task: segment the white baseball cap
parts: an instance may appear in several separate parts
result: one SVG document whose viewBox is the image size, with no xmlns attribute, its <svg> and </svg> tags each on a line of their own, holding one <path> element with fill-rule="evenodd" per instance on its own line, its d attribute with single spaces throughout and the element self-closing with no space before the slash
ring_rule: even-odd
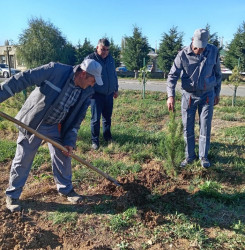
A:
<svg viewBox="0 0 245 250">
<path fill-rule="evenodd" d="M 95 78 L 96 83 L 101 86 L 103 85 L 103 82 L 101 77 L 102 67 L 98 62 L 93 59 L 84 59 L 84 60 L 80 65 L 81 69 L 94 76 Z"/>
</svg>

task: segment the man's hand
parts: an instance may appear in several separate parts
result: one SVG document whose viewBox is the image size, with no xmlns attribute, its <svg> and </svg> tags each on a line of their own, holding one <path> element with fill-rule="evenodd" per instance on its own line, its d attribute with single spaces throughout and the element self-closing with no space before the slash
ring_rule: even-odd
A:
<svg viewBox="0 0 245 250">
<path fill-rule="evenodd" d="M 220 97 L 219 96 L 215 96 L 214 103 L 214 105 L 217 105 L 219 103 Z"/>
<path fill-rule="evenodd" d="M 116 98 L 117 98 L 119 94 L 118 91 L 115 91 L 113 97 Z"/>
<path fill-rule="evenodd" d="M 67 150 L 69 152 L 62 151 L 63 154 L 68 157 L 72 154 L 73 150 L 73 147 L 69 146 L 64 146 Z"/>
<path fill-rule="evenodd" d="M 175 99 L 172 95 L 171 97 L 168 97 L 167 102 L 168 110 L 173 112 L 174 110 L 175 103 Z"/>
</svg>

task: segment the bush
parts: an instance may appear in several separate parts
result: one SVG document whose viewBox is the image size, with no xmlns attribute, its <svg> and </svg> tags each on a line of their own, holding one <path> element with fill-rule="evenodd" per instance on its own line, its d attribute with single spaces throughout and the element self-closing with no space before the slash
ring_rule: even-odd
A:
<svg viewBox="0 0 245 250">
<path fill-rule="evenodd" d="M 160 140 L 159 151 L 162 157 L 166 160 L 165 169 L 168 175 L 172 176 L 176 176 L 177 174 L 177 168 L 179 165 L 181 161 L 184 156 L 184 142 L 182 129 L 182 125 L 181 121 L 176 120 L 176 116 L 175 112 L 170 112 L 169 116 L 170 118 L 169 122 L 167 126 L 167 131 L 165 135 L 161 141 Z"/>
</svg>

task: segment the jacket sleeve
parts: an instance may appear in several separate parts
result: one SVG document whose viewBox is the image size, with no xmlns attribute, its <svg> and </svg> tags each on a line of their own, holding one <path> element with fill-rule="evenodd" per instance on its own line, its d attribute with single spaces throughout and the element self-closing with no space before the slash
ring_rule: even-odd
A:
<svg viewBox="0 0 245 250">
<path fill-rule="evenodd" d="M 118 79 L 116 71 L 115 70 L 116 83 L 116 87 L 115 91 L 118 92 L 119 85 L 118 84 Z"/>
<path fill-rule="evenodd" d="M 51 63 L 32 69 L 20 73 L 13 76 L 1 84 L 0 89 L 0 103 L 4 101 L 10 97 L 15 95 L 17 93 L 33 85 L 40 86 L 42 82 L 48 78 L 53 72 L 54 68 L 54 63 L 51 62 Z"/>
<path fill-rule="evenodd" d="M 175 97 L 175 89 L 176 85 L 181 73 L 182 69 L 182 66 L 180 54 L 179 52 L 175 59 L 170 71 L 168 75 L 167 84 L 167 93 L 168 97 L 172 97 L 171 96 Z"/>
<path fill-rule="evenodd" d="M 218 96 L 220 95 L 221 87 L 222 76 L 220 64 L 219 53 L 217 53 L 217 58 L 216 63 L 214 67 L 214 71 L 216 79 L 216 85 L 214 91 L 215 89 L 215 95 Z"/>
<path fill-rule="evenodd" d="M 113 58 L 113 64 L 114 68 L 115 80 L 116 78 L 115 83 L 115 92 L 117 92 L 119 87 L 118 83 L 118 79 L 115 65 L 115 61 Z"/>
</svg>

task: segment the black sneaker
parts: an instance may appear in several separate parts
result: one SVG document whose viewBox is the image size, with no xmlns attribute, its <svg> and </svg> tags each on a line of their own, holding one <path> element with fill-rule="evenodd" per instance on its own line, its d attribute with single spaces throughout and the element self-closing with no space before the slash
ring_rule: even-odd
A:
<svg viewBox="0 0 245 250">
<path fill-rule="evenodd" d="M 201 166 L 205 168 L 209 168 L 211 165 L 208 159 L 204 157 L 202 157 L 201 159 L 200 157 L 201 165 Z"/>
<path fill-rule="evenodd" d="M 76 204 L 83 200 L 82 196 L 78 194 L 73 190 L 75 189 L 72 189 L 69 193 L 65 195 L 60 193 L 58 193 L 62 196 L 65 196 L 69 202 L 73 203 L 71 204 Z"/>
<path fill-rule="evenodd" d="M 8 196 L 6 198 L 6 205 L 7 209 L 11 211 L 12 212 L 16 212 L 21 211 L 21 207 L 19 199 L 14 199 Z"/>
<path fill-rule="evenodd" d="M 192 164 L 193 163 L 195 159 L 189 159 L 187 158 L 181 162 L 180 167 L 183 168 L 187 166 L 188 164 Z"/>
</svg>

